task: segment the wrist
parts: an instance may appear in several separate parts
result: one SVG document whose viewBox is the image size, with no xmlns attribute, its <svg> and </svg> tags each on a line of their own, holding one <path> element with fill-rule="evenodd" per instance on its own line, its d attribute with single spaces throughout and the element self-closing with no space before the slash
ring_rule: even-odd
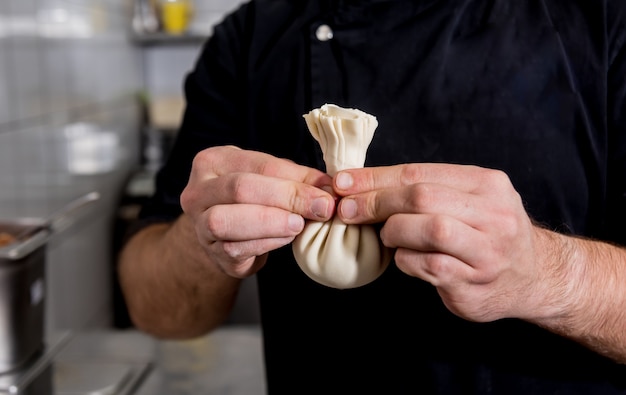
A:
<svg viewBox="0 0 626 395">
<path fill-rule="evenodd" d="M 536 240 L 535 245 L 538 252 L 536 271 L 538 278 L 534 279 L 539 285 L 539 295 L 542 295 L 534 315 L 529 321 L 556 332 L 560 332 L 559 328 L 569 326 L 572 319 L 577 315 L 577 311 L 582 308 L 581 303 L 581 297 L 582 281 L 585 276 L 585 269 L 583 254 L 578 239 L 542 228 L 536 228 L 535 236 Z"/>
</svg>

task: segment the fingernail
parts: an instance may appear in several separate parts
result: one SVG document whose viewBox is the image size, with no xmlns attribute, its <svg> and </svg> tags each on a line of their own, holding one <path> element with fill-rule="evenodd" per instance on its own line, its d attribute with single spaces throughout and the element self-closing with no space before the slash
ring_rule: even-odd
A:
<svg viewBox="0 0 626 395">
<path fill-rule="evenodd" d="M 350 188 L 353 184 L 353 180 L 352 176 L 348 173 L 340 173 L 339 175 L 338 173 L 336 180 L 336 184 L 339 189 L 346 189 Z"/>
<path fill-rule="evenodd" d="M 317 198 L 312 201 L 311 209 L 314 215 L 321 218 L 325 218 L 329 216 L 328 209 L 329 211 L 329 200 L 325 198 L 321 197 Z"/>
<path fill-rule="evenodd" d="M 304 226 L 304 222 L 303 218 L 299 215 L 295 214 L 290 214 L 288 218 L 288 225 L 289 229 L 296 232 L 300 232 L 303 228 Z"/>
<path fill-rule="evenodd" d="M 356 202 L 352 199 L 343 199 L 341 203 L 341 207 L 340 208 L 342 217 L 346 219 L 350 219 L 355 217 L 357 214 L 357 206 Z"/>
</svg>

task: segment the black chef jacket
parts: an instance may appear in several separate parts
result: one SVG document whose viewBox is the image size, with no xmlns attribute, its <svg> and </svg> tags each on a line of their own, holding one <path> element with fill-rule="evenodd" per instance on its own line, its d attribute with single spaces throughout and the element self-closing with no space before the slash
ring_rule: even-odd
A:
<svg viewBox="0 0 626 395">
<path fill-rule="evenodd" d="M 156 197 L 141 212 L 146 221 L 174 219 L 181 211 L 178 198 L 188 179 L 192 159 L 198 151 L 209 146 L 229 144 L 265 152 L 323 169 L 321 151 L 307 130 L 301 115 L 328 102 L 376 115 L 379 125 L 368 152 L 366 166 L 416 162 L 443 162 L 478 165 L 506 171 L 533 219 L 562 232 L 626 243 L 621 225 L 626 218 L 625 41 L 626 2 L 622 0 L 414 0 L 316 0 L 262 0 L 246 4 L 216 27 L 185 83 L 187 110 L 170 158 L 158 176 Z M 568 340 L 516 319 L 504 319 L 489 323 L 470 323 L 448 312 L 431 285 L 401 273 L 393 264 L 373 283 L 351 290 L 336 290 L 315 283 L 300 271 L 288 246 L 274 252 L 258 276 L 268 389 L 271 394 L 564 394 L 626 394 L 626 369 Z"/>
</svg>

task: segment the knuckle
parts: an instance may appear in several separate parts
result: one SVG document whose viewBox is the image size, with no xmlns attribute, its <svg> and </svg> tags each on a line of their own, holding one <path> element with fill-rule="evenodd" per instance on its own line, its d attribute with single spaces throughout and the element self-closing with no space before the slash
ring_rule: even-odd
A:
<svg viewBox="0 0 626 395">
<path fill-rule="evenodd" d="M 408 185 L 413 184 L 419 181 L 424 179 L 424 170 L 420 166 L 412 164 L 401 166 L 400 177 L 400 181 L 402 185 Z"/>
<path fill-rule="evenodd" d="M 406 200 L 409 206 L 407 209 L 414 213 L 424 212 L 428 210 L 428 208 L 432 206 L 433 201 L 433 197 L 432 188 L 427 184 L 418 183 L 411 185 L 409 195 L 410 193 L 410 198 Z"/>
<path fill-rule="evenodd" d="M 357 213 L 361 213 L 361 217 L 370 218 L 376 218 L 378 213 L 381 211 L 381 203 L 377 196 L 376 192 L 371 194 L 367 194 L 363 200 L 360 199 L 356 199 L 357 207 Z"/>
<path fill-rule="evenodd" d="M 225 255 L 231 260 L 235 262 L 240 261 L 244 255 L 244 252 L 241 247 L 240 243 L 234 242 L 222 242 L 222 249 Z"/>
<path fill-rule="evenodd" d="M 482 185 L 496 190 L 501 190 L 508 187 L 510 184 L 510 180 L 508 176 L 504 171 L 496 169 L 482 169 Z"/>
<path fill-rule="evenodd" d="M 432 217 L 428 228 L 429 230 L 429 238 L 434 248 L 444 246 L 451 242 L 454 238 L 454 227 L 451 221 L 446 217 L 441 215 L 437 215 Z"/>
<path fill-rule="evenodd" d="M 267 157 L 258 162 L 257 172 L 260 174 L 272 177 L 276 177 L 280 175 L 281 171 L 284 166 L 286 162 L 272 157 Z"/>
<path fill-rule="evenodd" d="M 290 184 L 285 192 L 287 197 L 285 201 L 286 201 L 289 206 L 287 209 L 292 212 L 298 213 L 304 210 L 305 201 L 307 200 L 307 196 L 294 184 Z"/>
<path fill-rule="evenodd" d="M 215 240 L 219 240 L 223 238 L 226 233 L 226 228 L 227 224 L 223 216 L 219 215 L 219 210 L 211 208 L 206 211 L 205 228 L 211 238 Z"/>
<path fill-rule="evenodd" d="M 506 213 L 499 218 L 500 233 L 506 237 L 511 238 L 517 236 L 520 230 L 520 225 L 517 218 L 518 217 L 511 213 Z"/>
<path fill-rule="evenodd" d="M 209 149 L 203 150 L 199 152 L 193 157 L 192 164 L 192 168 L 195 168 L 202 167 L 202 164 L 207 162 L 207 157 L 209 156 L 209 152 L 210 148 Z"/>
<path fill-rule="evenodd" d="M 246 174 L 236 174 L 229 177 L 226 188 L 228 190 L 233 203 L 244 203 L 248 201 L 250 193 L 251 182 L 250 177 Z"/>
<path fill-rule="evenodd" d="M 185 188 L 182 192 L 180 198 L 180 202 L 183 212 L 188 213 L 192 210 L 193 203 L 196 199 L 195 195 L 189 188 Z"/>
<path fill-rule="evenodd" d="M 425 273 L 429 276 L 431 283 L 435 286 L 440 286 L 445 283 L 450 276 L 450 272 L 449 268 L 450 266 L 447 261 L 446 256 L 442 254 L 428 254 L 424 259 L 424 264 L 423 269 Z"/>
<path fill-rule="evenodd" d="M 203 169 L 209 167 L 213 160 L 214 156 L 219 155 L 220 151 L 219 150 L 220 147 L 211 147 L 213 148 L 208 148 L 201 151 L 197 153 L 194 157 L 192 161 L 192 169 Z"/>
<path fill-rule="evenodd" d="M 216 156 L 224 155 L 228 153 L 232 153 L 234 151 L 240 151 L 240 149 L 235 146 L 231 145 L 224 145 L 222 146 L 215 146 L 207 148 L 201 151 L 200 152 L 208 156 L 209 156 L 218 155 Z"/>
<path fill-rule="evenodd" d="M 498 277 L 500 273 L 499 268 L 495 267 L 485 267 L 480 270 L 476 271 L 475 275 L 471 279 L 473 284 L 480 285 L 485 285 L 490 284 L 495 281 Z"/>
<path fill-rule="evenodd" d="M 233 153 L 241 150 L 234 146 L 214 146 L 202 150 L 195 155 L 192 161 L 192 169 L 196 170 L 199 172 L 214 174 L 222 174 L 226 171 L 223 169 L 233 167 L 228 165 L 236 164 L 238 160 L 233 160 L 232 157 Z M 232 159 L 227 161 L 227 157 Z"/>
</svg>

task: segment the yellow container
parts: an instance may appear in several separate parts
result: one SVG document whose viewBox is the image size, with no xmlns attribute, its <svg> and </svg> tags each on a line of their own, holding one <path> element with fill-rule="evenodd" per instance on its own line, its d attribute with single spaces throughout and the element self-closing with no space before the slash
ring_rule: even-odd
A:
<svg viewBox="0 0 626 395">
<path fill-rule="evenodd" d="M 170 34 L 182 34 L 187 30 L 192 16 L 192 6 L 190 0 L 163 0 L 160 5 L 161 11 L 161 18 L 164 31 Z"/>
</svg>

